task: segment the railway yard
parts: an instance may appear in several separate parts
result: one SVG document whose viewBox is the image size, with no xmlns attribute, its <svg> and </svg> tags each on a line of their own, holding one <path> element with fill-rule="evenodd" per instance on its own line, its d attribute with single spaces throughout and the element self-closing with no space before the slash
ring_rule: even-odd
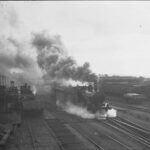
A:
<svg viewBox="0 0 150 150">
<path fill-rule="evenodd" d="M 9 137 L 6 145 L 0 148 L 2 150 L 78 150 L 76 149 L 85 150 L 150 150 L 150 130 L 145 128 L 134 122 L 128 120 L 124 118 L 118 117 L 111 119 L 102 120 L 92 119 L 85 119 L 72 115 L 60 110 L 51 111 L 51 110 L 46 108 L 42 111 L 38 112 L 31 112 L 22 116 L 22 125 L 16 129 L 16 131 Z"/>
<path fill-rule="evenodd" d="M 144 103 L 135 103 L 131 104 L 126 102 L 121 104 L 122 99 L 119 103 L 116 101 L 117 97 L 111 98 L 98 91 L 94 91 L 90 85 L 86 87 L 85 86 L 67 87 L 57 87 L 50 93 L 43 95 L 34 94 L 29 85 L 26 83 L 18 88 L 11 80 L 11 87 L 6 87 L 5 85 L 1 85 L 0 101 L 1 99 L 0 126 L 0 150 L 150 150 L 150 114 L 148 101 L 141 101 Z"/>
<path fill-rule="evenodd" d="M 24 2 L 19 3 L 15 2 L 0 2 L 0 27 L 1 31 L 0 36 L 0 150 L 150 150 L 150 75 L 149 68 L 150 63 L 149 54 L 150 44 L 149 40 L 150 36 L 150 3 L 141 3 L 112 2 L 96 1 L 82 2 L 76 1 L 71 2 L 63 1 L 58 3 L 54 1 L 50 2 Z"/>
</svg>

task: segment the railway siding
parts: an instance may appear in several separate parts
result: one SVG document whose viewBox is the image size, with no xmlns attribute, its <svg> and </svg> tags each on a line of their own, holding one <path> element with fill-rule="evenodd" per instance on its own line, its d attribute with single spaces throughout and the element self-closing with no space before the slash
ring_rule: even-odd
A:
<svg viewBox="0 0 150 150">
<path fill-rule="evenodd" d="M 35 118 L 24 118 L 21 127 L 17 129 L 13 143 L 9 149 L 7 150 L 59 150 L 59 149 L 55 140 L 51 134 L 49 132 L 47 128 L 44 123 L 44 120 L 42 118 L 38 117 L 33 117 Z"/>
<path fill-rule="evenodd" d="M 45 111 L 40 116 L 39 113 L 32 115 L 23 116 L 22 125 L 18 130 L 17 128 L 16 140 L 8 150 L 78 150 L 76 149 L 85 150 L 142 150 L 149 150 L 149 143 L 144 143 L 140 141 L 140 135 L 131 135 L 139 129 L 140 133 L 143 132 L 143 136 L 149 137 L 149 133 L 140 127 L 136 126 L 132 133 L 124 129 L 129 127 L 130 125 L 132 129 L 134 125 L 129 123 L 131 122 L 126 122 L 118 118 L 109 120 L 100 120 L 102 121 L 97 120 L 83 119 L 73 115 L 68 114 L 59 110 L 54 112 Z"/>
<path fill-rule="evenodd" d="M 80 136 L 76 134 L 78 133 L 75 133 L 72 129 L 67 126 L 69 125 L 63 124 L 65 123 L 57 119 L 47 119 L 46 121 L 51 131 L 54 135 L 61 150 L 78 150 L 76 149 L 85 150 L 94 150 L 97 148 L 90 146 L 89 148 L 89 144 L 85 144 L 81 138 L 82 137 L 78 137 Z"/>
<path fill-rule="evenodd" d="M 124 142 L 127 142 L 127 144 L 131 144 L 130 147 L 131 145 L 132 149 L 136 150 L 140 149 L 138 150 L 149 150 L 150 146 L 149 148 L 149 144 L 148 144 L 142 140 L 139 136 L 135 135 L 131 132 L 128 131 L 123 128 L 119 127 L 121 126 L 117 124 L 115 124 L 111 122 L 105 121 L 107 122 L 103 122 L 103 123 L 101 122 L 105 128 L 107 127 L 109 129 L 115 132 L 115 135 L 116 133 L 119 138 L 119 136 L 122 137 L 120 136 L 124 137 Z"/>
<path fill-rule="evenodd" d="M 109 122 L 113 125 L 114 125 L 120 129 L 122 129 L 129 134 L 131 134 L 133 138 L 137 138 L 135 139 L 137 140 L 141 143 L 143 143 L 143 144 L 148 146 L 150 149 L 150 135 L 149 133 L 145 131 L 135 127 L 131 125 L 121 121 L 116 120 L 112 120 L 110 121 L 109 119 Z"/>
<path fill-rule="evenodd" d="M 102 133 L 102 131 L 100 131 L 96 130 L 93 126 L 90 125 L 91 122 L 94 122 L 94 120 L 86 120 L 79 118 L 76 117 L 71 115 L 66 114 L 62 112 L 63 113 L 57 112 L 59 113 L 55 113 L 55 116 L 61 120 L 62 120 L 67 124 L 69 124 L 72 128 L 78 132 L 92 143 L 93 141 L 93 145 L 95 143 L 99 149 L 112 150 L 127 150 L 131 150 L 131 148 L 120 142 L 108 136 L 107 135 L 106 133 Z"/>
</svg>

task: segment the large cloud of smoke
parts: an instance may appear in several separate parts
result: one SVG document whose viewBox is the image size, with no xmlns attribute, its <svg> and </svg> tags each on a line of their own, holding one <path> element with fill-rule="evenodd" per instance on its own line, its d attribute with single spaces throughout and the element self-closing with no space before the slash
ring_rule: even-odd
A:
<svg viewBox="0 0 150 150">
<path fill-rule="evenodd" d="M 26 50 L 26 48 L 30 48 L 28 47 L 28 43 L 27 45 L 23 43 L 18 42 L 17 40 L 9 37 L 5 38 L 3 36 L 3 40 L 0 36 L 0 73 L 5 75 L 15 80 L 20 83 L 23 82 L 27 82 L 34 83 L 35 85 L 36 80 L 40 78 L 40 70 L 36 62 L 36 59 L 29 54 L 28 53 Z"/>
<path fill-rule="evenodd" d="M 33 35 L 33 39 L 32 43 L 33 45 L 37 50 L 38 55 L 37 60 L 38 64 L 40 67 L 45 73 L 43 77 L 44 77 L 45 81 L 50 82 L 48 81 L 65 80 L 63 79 L 70 80 L 68 79 L 76 80 L 84 82 L 85 81 L 92 81 L 96 79 L 96 75 L 95 74 L 91 72 L 89 63 L 84 63 L 83 66 L 78 66 L 75 60 L 71 57 L 67 55 L 66 50 L 61 40 L 61 37 L 57 35 L 55 36 L 51 36 L 46 33 L 46 32 L 43 32 L 39 33 L 34 33 Z"/>
<path fill-rule="evenodd" d="M 32 85 L 36 91 L 37 87 L 38 92 L 45 91 L 49 93 L 51 88 L 55 85 L 59 85 L 62 84 L 67 86 L 71 84 L 74 85 L 85 85 L 90 82 L 97 80 L 97 76 L 90 70 L 90 65 L 86 61 L 82 66 L 78 66 L 76 62 L 72 57 L 68 56 L 66 49 L 59 35 L 49 35 L 46 31 L 35 33 L 31 33 L 30 38 L 26 39 L 22 39 L 18 31 L 21 27 L 20 25 L 20 21 L 15 11 L 12 6 L 5 3 L 0 3 L 0 30 L 1 28 L 0 37 L 0 74 L 8 76 L 11 80 L 15 80 L 18 84 L 22 84 L 26 82 Z M 64 110 L 71 114 L 75 114 L 84 118 L 95 118 L 97 114 L 94 114 L 90 112 L 85 108 L 76 105 L 68 101 L 67 103 L 63 103 Z M 112 113 L 115 117 L 116 113 L 112 110 L 108 112 L 111 117 Z"/>
<path fill-rule="evenodd" d="M 7 76 L 9 80 L 15 80 L 18 84 L 22 84 L 26 82 L 30 83 L 31 84 L 37 84 L 37 80 L 39 82 L 41 79 L 41 71 L 36 61 L 36 56 L 35 51 L 32 47 L 29 41 L 27 41 L 17 38 L 19 37 L 18 32 L 19 32 L 20 24 L 17 14 L 11 5 L 7 5 L 7 3 L 0 3 L 0 30 L 1 28 L 0 37 L 0 74 Z"/>
<path fill-rule="evenodd" d="M 31 33 L 30 37 L 26 40 L 26 36 L 21 38 L 19 33 L 19 29 L 22 28 L 22 25 L 15 10 L 11 5 L 7 5 L 7 3 L 0 3 L 0 30 L 1 28 L 0 37 L 0 74 L 3 74 L 7 76 L 12 80 L 14 80 L 21 84 L 27 82 L 35 86 L 37 85 L 43 87 L 40 89 L 47 89 L 49 92 L 51 84 L 58 82 L 59 84 L 66 81 L 70 80 L 81 81 L 81 82 L 95 80 L 97 75 L 91 72 L 89 63 L 86 63 L 81 66 L 78 66 L 75 60 L 71 57 L 67 55 L 66 49 L 59 35 L 49 35 L 46 31 L 35 33 Z"/>
</svg>

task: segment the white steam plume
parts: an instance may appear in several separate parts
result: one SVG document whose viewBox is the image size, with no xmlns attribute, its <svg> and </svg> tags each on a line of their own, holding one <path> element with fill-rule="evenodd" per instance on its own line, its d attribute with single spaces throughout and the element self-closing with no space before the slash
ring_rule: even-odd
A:
<svg viewBox="0 0 150 150">
<path fill-rule="evenodd" d="M 116 110 L 112 108 L 108 110 L 107 113 L 107 117 L 112 118 L 117 117 L 117 110 Z"/>
<path fill-rule="evenodd" d="M 87 108 L 80 106 L 78 106 L 74 104 L 69 101 L 65 102 L 61 102 L 60 100 L 57 100 L 56 103 L 57 106 L 61 108 L 66 112 L 70 114 L 71 114 L 81 117 L 81 118 L 92 119 L 96 118 L 97 119 L 106 119 L 107 117 L 110 118 L 115 118 L 117 115 L 117 110 L 116 110 L 112 108 L 107 111 L 103 110 L 99 110 L 94 113 L 89 112 L 87 109 Z"/>
<path fill-rule="evenodd" d="M 63 110 L 67 112 L 68 113 L 76 115 L 83 118 L 91 119 L 95 118 L 95 114 L 93 114 L 88 111 L 87 110 L 87 109 L 80 106 L 75 105 L 68 101 L 65 105 L 62 106 Z"/>
</svg>

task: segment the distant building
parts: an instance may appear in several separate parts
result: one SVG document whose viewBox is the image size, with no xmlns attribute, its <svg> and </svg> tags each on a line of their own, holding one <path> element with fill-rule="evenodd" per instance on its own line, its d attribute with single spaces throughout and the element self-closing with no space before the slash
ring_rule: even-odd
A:
<svg viewBox="0 0 150 150">
<path fill-rule="evenodd" d="M 99 87 L 100 89 L 98 90 L 101 90 L 107 94 L 110 95 L 119 96 L 123 96 L 123 94 L 130 92 L 132 92 L 135 86 L 140 84 L 145 80 L 142 78 L 133 77 L 127 76 L 100 76 L 99 83 Z"/>
</svg>

